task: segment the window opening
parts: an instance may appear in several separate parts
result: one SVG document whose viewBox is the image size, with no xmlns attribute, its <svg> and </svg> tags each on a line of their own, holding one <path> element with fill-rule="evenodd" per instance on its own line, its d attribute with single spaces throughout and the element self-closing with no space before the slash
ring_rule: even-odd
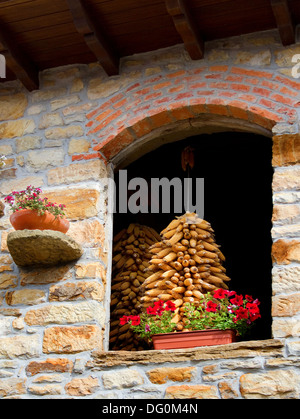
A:
<svg viewBox="0 0 300 419">
<path fill-rule="evenodd" d="M 210 223 L 215 233 L 216 240 L 226 258 L 224 265 L 231 280 L 228 284 L 230 289 L 242 294 L 251 294 L 261 301 L 261 318 L 257 323 L 249 335 L 245 339 L 250 340 L 269 339 L 271 335 L 271 272 L 272 268 L 271 253 L 272 241 L 271 237 L 272 201 L 272 140 L 260 135 L 232 132 L 207 135 L 200 135 L 164 145 L 140 158 L 125 168 L 128 182 L 137 177 L 144 179 L 150 186 L 152 178 L 166 178 L 170 180 L 178 177 L 183 182 L 188 173 L 182 170 L 181 159 L 182 150 L 190 145 L 194 151 L 195 166 L 189 173 L 193 186 L 193 197 L 196 196 L 196 178 L 204 178 L 204 219 Z M 116 210 L 114 214 L 114 235 L 133 223 L 151 227 L 159 233 L 176 217 L 184 213 L 184 201 L 181 213 L 177 212 L 174 203 L 174 194 L 171 190 L 171 199 L 170 213 L 162 213 L 162 195 L 158 203 L 160 207 L 158 213 L 151 213 L 151 206 L 158 204 L 151 202 L 151 193 L 148 193 L 148 213 L 118 213 L 119 181 L 118 171 L 115 175 L 116 189 Z M 115 315 L 111 318 L 111 334 L 118 321 Z M 136 192 L 128 190 L 128 200 Z M 111 342 L 110 349 L 118 349 Z"/>
</svg>

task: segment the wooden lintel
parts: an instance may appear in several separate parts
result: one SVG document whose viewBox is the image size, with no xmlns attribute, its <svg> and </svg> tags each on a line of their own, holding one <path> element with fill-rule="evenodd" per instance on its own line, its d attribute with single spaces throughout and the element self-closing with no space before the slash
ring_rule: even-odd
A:
<svg viewBox="0 0 300 419">
<path fill-rule="evenodd" d="M 108 75 L 114 75 L 119 73 L 119 57 L 115 54 L 98 27 L 100 26 L 92 16 L 90 12 L 88 11 L 84 1 L 80 0 L 67 0 L 73 19 L 74 24 L 77 30 L 83 37 L 88 47 L 93 53 Z"/>
<path fill-rule="evenodd" d="M 187 6 L 188 2 L 181 0 L 166 0 L 166 7 L 168 12 L 172 18 L 177 31 L 182 39 L 186 49 L 193 60 L 197 60 L 203 58 L 204 54 L 204 42 L 200 35 L 198 30 L 189 11 Z"/>
<path fill-rule="evenodd" d="M 7 28 L 4 30 L 1 24 L 0 35 L 1 49 L 0 54 L 5 57 L 5 62 L 6 66 L 10 69 L 26 88 L 29 91 L 37 90 L 39 87 L 39 78 L 38 69 L 35 65 L 25 53 L 20 49 L 16 43 L 12 41 L 12 35 L 9 33 Z"/>
<path fill-rule="evenodd" d="M 291 14 L 287 0 L 271 0 L 271 4 L 273 12 L 282 43 L 285 46 L 295 43 L 295 26 L 294 26 Z"/>
</svg>

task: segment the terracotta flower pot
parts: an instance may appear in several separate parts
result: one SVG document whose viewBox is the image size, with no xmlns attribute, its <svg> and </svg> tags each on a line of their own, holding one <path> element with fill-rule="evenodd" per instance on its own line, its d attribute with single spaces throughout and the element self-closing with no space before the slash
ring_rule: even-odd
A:
<svg viewBox="0 0 300 419">
<path fill-rule="evenodd" d="M 189 348 L 205 346 L 210 346 L 231 343 L 236 341 L 236 332 L 232 330 L 226 330 L 208 329 L 206 330 L 201 330 L 186 332 L 177 332 L 153 335 L 152 338 L 154 346 L 154 349 L 174 349 Z"/>
<path fill-rule="evenodd" d="M 51 213 L 46 211 L 43 215 L 39 215 L 36 210 L 27 209 L 23 209 L 15 212 L 10 216 L 10 221 L 15 230 L 25 230 L 23 229 L 34 230 L 36 229 L 41 230 L 52 230 L 59 231 L 63 233 L 67 232 L 69 228 L 69 222 L 67 219 L 60 217 L 55 218 L 55 216 Z"/>
</svg>

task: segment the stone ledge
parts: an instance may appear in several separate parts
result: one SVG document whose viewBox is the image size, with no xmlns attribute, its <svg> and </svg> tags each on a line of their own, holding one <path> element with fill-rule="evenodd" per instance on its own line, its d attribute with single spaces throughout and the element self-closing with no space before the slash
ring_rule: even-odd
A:
<svg viewBox="0 0 300 419">
<path fill-rule="evenodd" d="M 8 248 L 15 263 L 20 266 L 43 265 L 54 265 L 62 263 L 67 263 L 71 261 L 76 260 L 83 254 L 83 249 L 75 240 L 65 234 L 58 231 L 48 230 L 17 230 L 8 234 L 7 241 Z"/>
<path fill-rule="evenodd" d="M 284 341 L 277 339 L 267 339 L 269 340 L 236 342 L 230 344 L 197 348 L 169 350 L 161 350 L 139 351 L 135 352 L 129 351 L 95 351 L 91 354 L 93 359 L 89 362 L 89 367 L 96 370 L 114 366 L 123 365 L 148 364 L 155 364 L 171 362 L 173 363 L 177 362 L 196 361 L 236 358 L 244 358 L 260 356 L 283 356 L 284 346 Z"/>
</svg>

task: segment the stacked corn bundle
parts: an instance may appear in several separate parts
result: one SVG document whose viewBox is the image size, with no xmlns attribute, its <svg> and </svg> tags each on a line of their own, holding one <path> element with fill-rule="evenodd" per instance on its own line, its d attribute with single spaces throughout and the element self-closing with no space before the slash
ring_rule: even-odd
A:
<svg viewBox="0 0 300 419">
<path fill-rule="evenodd" d="M 161 238 L 153 228 L 131 223 L 128 228 L 123 230 L 115 236 L 114 240 L 111 297 L 111 310 L 110 345 L 111 349 L 116 350 L 131 350 L 142 349 L 141 342 L 137 340 L 128 324 L 121 326 L 119 320 L 124 315 L 135 315 L 139 314 L 140 301 L 141 297 L 140 292 L 140 287 L 149 275 L 146 271 L 150 264 L 149 263 L 151 256 L 149 252 L 149 247 L 156 243 Z"/>
<path fill-rule="evenodd" d="M 143 283 L 142 287 L 143 295 L 141 299 L 142 310 L 159 300 L 172 300 L 176 306 L 176 313 L 172 321 L 177 323 L 177 330 L 184 330 L 184 307 L 186 303 L 192 303 L 197 306 L 203 294 L 218 288 L 228 289 L 226 282 L 231 280 L 226 274 L 226 270 L 222 265 L 225 258 L 215 241 L 213 230 L 208 222 L 200 218 L 194 213 L 187 213 L 174 220 L 161 232 L 162 240 L 152 245 L 149 251 L 152 255 L 148 269 L 152 273 Z"/>
</svg>

